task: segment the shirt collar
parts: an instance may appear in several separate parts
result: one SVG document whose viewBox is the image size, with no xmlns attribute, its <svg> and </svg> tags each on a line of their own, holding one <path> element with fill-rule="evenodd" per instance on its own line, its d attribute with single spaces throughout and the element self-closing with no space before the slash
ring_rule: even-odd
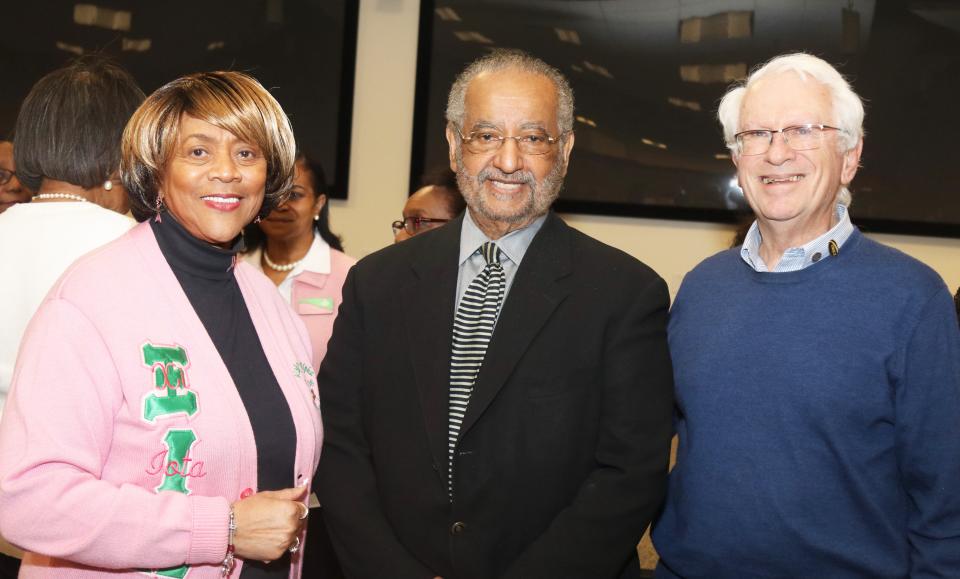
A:
<svg viewBox="0 0 960 579">
<path fill-rule="evenodd" d="M 331 260 L 331 249 L 327 242 L 322 239 L 319 234 L 315 233 L 314 238 L 308 252 L 301 262 L 294 267 L 285 279 L 291 279 L 305 271 L 323 274 L 330 274 L 332 269 Z M 262 253 L 265 249 L 265 244 L 261 244 L 257 249 L 245 255 L 244 259 L 249 263 L 262 271 L 263 267 L 261 260 L 262 258 Z"/>
<path fill-rule="evenodd" d="M 331 273 L 331 249 L 327 242 L 323 240 L 321 236 L 315 232 L 313 241 L 311 246 L 303 260 L 291 271 L 291 278 L 305 271 L 323 274 L 327 274 Z"/>
<path fill-rule="evenodd" d="M 799 247 L 789 248 L 784 253 L 773 272 L 781 272 L 798 271 L 819 262 L 823 258 L 831 257 L 830 242 L 834 241 L 838 250 L 847 241 L 854 229 L 846 206 L 837 203 L 836 210 L 837 223 L 830 230 L 813 240 Z M 762 239 L 757 220 L 753 222 L 747 233 L 740 251 L 741 257 L 750 267 L 759 272 L 766 272 L 770 271 L 760 256 L 759 251 Z"/>
<path fill-rule="evenodd" d="M 546 219 L 547 214 L 541 215 L 526 227 L 511 232 L 497 240 L 491 240 L 482 232 L 472 219 L 469 209 L 464 212 L 460 241 L 459 265 L 463 265 L 479 248 L 485 242 L 494 241 L 504 257 L 508 259 L 514 264 L 519 265 L 529 246 Z"/>
</svg>

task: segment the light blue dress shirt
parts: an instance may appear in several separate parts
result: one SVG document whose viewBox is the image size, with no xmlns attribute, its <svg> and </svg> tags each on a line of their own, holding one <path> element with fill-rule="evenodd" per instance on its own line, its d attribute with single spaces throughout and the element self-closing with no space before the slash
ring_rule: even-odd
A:
<svg viewBox="0 0 960 579">
<path fill-rule="evenodd" d="M 829 241 L 834 241 L 838 248 L 842 247 L 854 230 L 846 206 L 837 203 L 836 208 L 837 222 L 835 226 L 822 235 L 802 246 L 787 249 L 772 272 L 777 273 L 784 272 L 799 271 L 831 256 L 829 249 Z M 740 253 L 743 260 L 757 272 L 771 272 L 759 254 L 759 250 L 762 240 L 757 220 L 754 222 L 746 234 Z"/>
<path fill-rule="evenodd" d="M 494 241 L 501 252 L 501 264 L 504 270 L 506 283 L 504 293 L 504 303 L 509 292 L 517 270 L 531 242 L 545 221 L 547 214 L 540 216 L 528 226 L 511 232 L 497 240 L 491 240 L 482 232 L 472 219 L 468 209 L 464 215 L 461 231 L 456 305 L 458 308 L 461 299 L 470 283 L 483 269 L 486 263 L 479 250 L 483 243 Z"/>
</svg>

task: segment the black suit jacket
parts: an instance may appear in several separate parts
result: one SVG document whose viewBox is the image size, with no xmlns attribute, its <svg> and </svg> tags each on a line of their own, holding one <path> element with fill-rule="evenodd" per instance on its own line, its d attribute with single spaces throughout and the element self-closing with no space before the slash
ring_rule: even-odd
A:
<svg viewBox="0 0 960 579">
<path fill-rule="evenodd" d="M 669 298 L 664 280 L 638 261 L 567 226 L 559 217 L 550 214 L 528 249 L 505 300 L 467 410 L 455 456 L 455 500 L 451 503 L 446 490 L 449 364 L 455 303 L 461 220 L 375 253 L 357 263 L 348 276 L 333 334 L 318 376 L 326 435 L 315 486 L 347 577 L 362 579 L 421 579 L 568 578 L 599 579 L 617 577 L 629 561 L 636 561 L 636 544 L 663 499 L 671 434 L 672 374 L 665 332 Z"/>
</svg>

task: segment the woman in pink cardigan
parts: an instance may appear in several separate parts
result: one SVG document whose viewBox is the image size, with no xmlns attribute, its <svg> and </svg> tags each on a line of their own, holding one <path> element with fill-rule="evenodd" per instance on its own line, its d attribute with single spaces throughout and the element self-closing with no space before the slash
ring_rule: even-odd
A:
<svg viewBox="0 0 960 579">
<path fill-rule="evenodd" d="M 236 257 L 242 228 L 283 201 L 292 184 L 295 146 L 289 122 L 272 96 L 252 78 L 236 72 L 197 73 L 171 82 L 150 96 L 132 117 L 124 133 L 121 171 L 140 223 L 130 233 L 75 262 L 52 289 L 27 330 L 21 346 L 0 435 L 0 529 L 11 542 L 27 550 L 20 577 L 139 577 L 148 572 L 165 577 L 299 577 L 306 497 L 319 456 L 322 432 L 309 338 L 302 323 L 264 277 Z"/>
</svg>

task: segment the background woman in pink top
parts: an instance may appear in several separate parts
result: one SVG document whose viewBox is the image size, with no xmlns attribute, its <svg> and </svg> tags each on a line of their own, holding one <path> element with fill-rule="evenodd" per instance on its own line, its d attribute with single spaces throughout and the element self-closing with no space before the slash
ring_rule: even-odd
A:
<svg viewBox="0 0 960 579">
<path fill-rule="evenodd" d="M 20 577 L 136 577 L 150 572 L 167 577 L 299 578 L 306 494 L 319 457 L 322 432 L 309 340 L 303 325 L 266 278 L 236 257 L 243 227 L 284 200 L 293 180 L 295 143 L 288 119 L 270 94 L 252 78 L 232 71 L 185 76 L 160 88 L 134 113 L 123 135 L 121 173 L 140 224 L 124 236 L 75 262 L 54 286 L 25 333 L 0 434 L 0 527 L 11 542 L 27 550 Z"/>
<path fill-rule="evenodd" d="M 297 157 L 294 183 L 289 198 L 258 223 L 248 226 L 245 230 L 246 260 L 264 272 L 274 283 L 286 301 L 291 304 L 304 322 L 311 337 L 314 367 L 319 367 L 332 332 L 333 324 L 342 296 L 342 286 L 348 271 L 356 261 L 344 253 L 340 238 L 331 231 L 329 224 L 329 208 L 325 176 L 321 165 L 300 153 Z"/>
</svg>

